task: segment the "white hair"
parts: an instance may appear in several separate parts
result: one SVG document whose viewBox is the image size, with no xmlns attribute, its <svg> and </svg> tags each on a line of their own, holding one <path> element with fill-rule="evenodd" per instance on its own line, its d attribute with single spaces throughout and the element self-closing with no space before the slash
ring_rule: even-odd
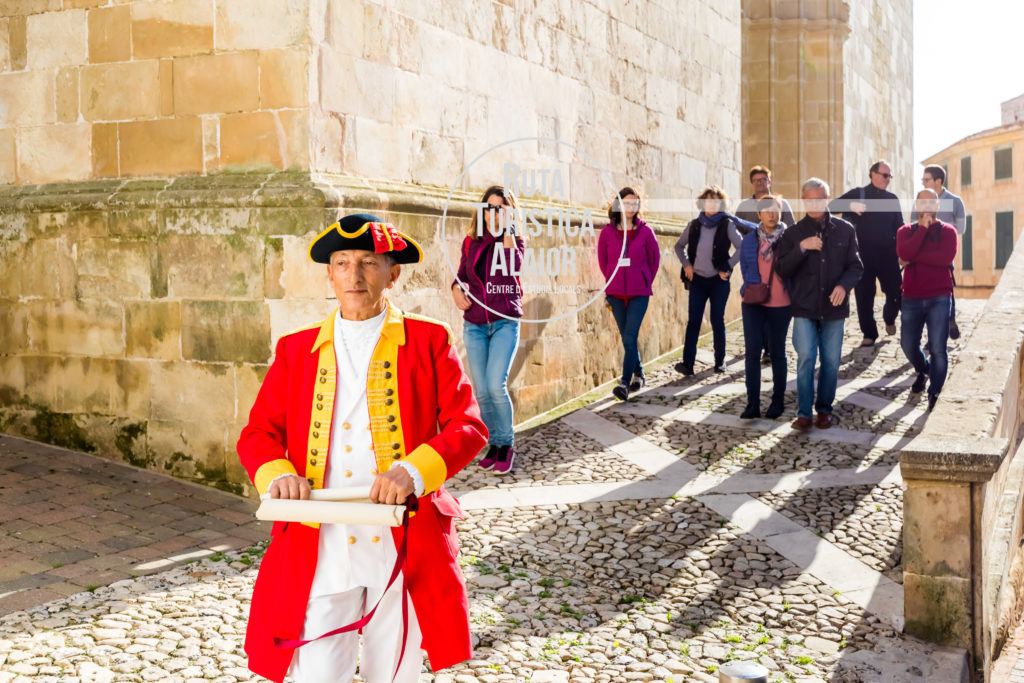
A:
<svg viewBox="0 0 1024 683">
<path fill-rule="evenodd" d="M 827 182 L 817 177 L 812 177 L 805 181 L 801 189 L 802 193 L 810 189 L 819 189 L 824 190 L 826 198 L 827 197 L 831 196 L 830 188 Z"/>
</svg>

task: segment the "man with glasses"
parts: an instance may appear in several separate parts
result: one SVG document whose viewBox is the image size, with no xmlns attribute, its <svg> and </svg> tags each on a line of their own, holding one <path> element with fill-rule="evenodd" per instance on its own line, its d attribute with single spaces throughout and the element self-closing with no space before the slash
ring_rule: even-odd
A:
<svg viewBox="0 0 1024 683">
<path fill-rule="evenodd" d="M 896 235 L 904 220 L 899 199 L 886 189 L 893 178 L 890 165 L 883 159 L 870 166 L 868 185 L 851 189 L 831 203 L 830 210 L 834 213 L 842 213 L 843 218 L 854 225 L 863 263 L 864 273 L 855 290 L 858 319 L 863 338 L 861 347 L 874 346 L 879 334 L 873 308 L 877 279 L 885 296 L 883 312 L 886 333 L 894 336 L 896 332 L 895 322 L 900 310 L 902 277 L 896 252 Z"/>
<path fill-rule="evenodd" d="M 961 198 L 947 190 L 944 186 L 946 175 L 945 171 L 941 166 L 931 165 L 924 168 L 922 179 L 922 185 L 927 189 L 934 191 L 938 197 L 939 207 L 936 217 L 939 221 L 953 226 L 960 237 L 964 236 L 966 229 L 966 213 L 964 204 Z M 956 340 L 960 337 L 960 332 L 955 319 L 955 297 L 951 297 L 951 308 L 949 326 L 949 338 Z M 911 214 L 910 224 L 916 223 L 918 219 L 916 205 Z"/>
<path fill-rule="evenodd" d="M 751 197 L 743 199 L 736 208 L 735 215 L 740 218 L 751 223 L 757 224 L 759 220 L 757 209 L 758 200 L 771 194 L 772 174 L 768 167 L 761 165 L 756 165 L 749 170 L 749 178 L 752 189 Z M 790 204 L 783 197 L 782 204 L 781 221 L 787 226 L 793 226 L 795 219 Z M 750 231 L 738 225 L 738 230 L 745 235 Z"/>
</svg>

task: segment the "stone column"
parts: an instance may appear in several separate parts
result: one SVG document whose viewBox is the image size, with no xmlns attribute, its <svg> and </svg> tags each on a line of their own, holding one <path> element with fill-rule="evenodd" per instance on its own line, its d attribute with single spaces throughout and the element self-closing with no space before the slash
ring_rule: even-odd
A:
<svg viewBox="0 0 1024 683">
<path fill-rule="evenodd" d="M 773 171 L 773 189 L 790 197 L 798 197 L 801 182 L 812 175 L 826 179 L 837 194 L 843 177 L 844 149 L 844 96 L 843 43 L 849 33 L 847 4 L 836 1 L 801 3 L 760 0 L 743 0 L 743 164 L 745 170 L 756 164 L 768 165 Z"/>
</svg>

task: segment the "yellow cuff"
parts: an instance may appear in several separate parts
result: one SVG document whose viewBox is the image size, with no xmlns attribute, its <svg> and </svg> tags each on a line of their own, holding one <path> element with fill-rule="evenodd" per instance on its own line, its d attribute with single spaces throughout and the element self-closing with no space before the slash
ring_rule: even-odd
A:
<svg viewBox="0 0 1024 683">
<path fill-rule="evenodd" d="M 284 474 L 297 474 L 295 467 L 288 459 L 280 458 L 268 462 L 260 466 L 256 472 L 254 478 L 254 483 L 260 495 L 266 493 L 269 486 L 273 479 Z"/>
<path fill-rule="evenodd" d="M 436 450 L 427 444 L 421 444 L 402 460 L 414 466 L 422 476 L 424 483 L 425 494 L 437 491 L 443 484 L 446 479 L 447 471 L 446 463 Z"/>
</svg>

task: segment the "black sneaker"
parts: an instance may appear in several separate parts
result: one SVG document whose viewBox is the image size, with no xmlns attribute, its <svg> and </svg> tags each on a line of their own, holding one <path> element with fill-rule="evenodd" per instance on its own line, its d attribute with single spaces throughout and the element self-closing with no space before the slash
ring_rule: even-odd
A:
<svg viewBox="0 0 1024 683">
<path fill-rule="evenodd" d="M 743 419 L 755 419 L 760 418 L 761 414 L 758 406 L 752 405 L 747 405 L 743 412 L 741 413 L 740 418 Z"/>
<path fill-rule="evenodd" d="M 678 362 L 674 366 L 677 371 L 684 375 L 688 376 L 692 376 L 694 373 L 694 369 L 692 364 L 687 364 L 683 362 Z"/>
<path fill-rule="evenodd" d="M 928 412 L 931 412 L 934 408 L 936 404 L 938 398 L 938 394 L 928 393 Z"/>
<path fill-rule="evenodd" d="M 914 382 L 911 388 L 911 392 L 916 394 L 922 392 L 925 388 L 928 378 L 927 373 L 918 373 Z"/>
<path fill-rule="evenodd" d="M 629 388 L 624 382 L 620 382 L 617 386 L 613 388 L 612 392 L 613 396 L 620 400 L 625 401 L 628 399 Z"/>
<path fill-rule="evenodd" d="M 955 340 L 960 338 L 961 334 L 958 325 L 955 320 L 950 320 L 949 328 L 949 332 L 948 334 L 949 338 Z"/>
<path fill-rule="evenodd" d="M 629 392 L 636 392 L 643 388 L 646 384 L 646 379 L 644 373 L 633 374 L 632 380 L 629 386 Z"/>
<path fill-rule="evenodd" d="M 784 402 L 781 400 L 777 401 L 773 400 L 765 413 L 765 417 L 768 419 L 775 419 L 782 415 L 784 411 Z"/>
</svg>

